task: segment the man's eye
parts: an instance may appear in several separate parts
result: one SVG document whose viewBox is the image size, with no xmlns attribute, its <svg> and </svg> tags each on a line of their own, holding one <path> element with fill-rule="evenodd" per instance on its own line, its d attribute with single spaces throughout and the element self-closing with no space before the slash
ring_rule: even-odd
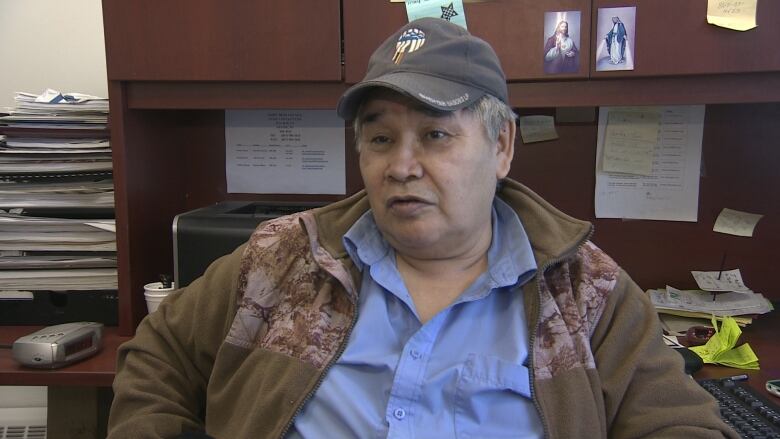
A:
<svg viewBox="0 0 780 439">
<path fill-rule="evenodd" d="M 428 137 L 431 139 L 442 139 L 447 137 L 448 135 L 446 132 L 438 130 L 433 130 L 428 133 Z"/>
<path fill-rule="evenodd" d="M 371 142 L 377 144 L 382 144 L 387 143 L 390 141 L 389 137 L 381 135 L 378 135 L 371 138 Z"/>
</svg>

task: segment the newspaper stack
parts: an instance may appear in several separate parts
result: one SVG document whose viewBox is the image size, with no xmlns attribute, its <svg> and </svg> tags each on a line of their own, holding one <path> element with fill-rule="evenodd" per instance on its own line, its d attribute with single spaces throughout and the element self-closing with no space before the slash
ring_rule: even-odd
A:
<svg viewBox="0 0 780 439">
<path fill-rule="evenodd" d="M 661 316 L 662 321 L 665 325 L 667 330 L 672 333 L 679 333 L 691 326 L 699 325 L 710 326 L 709 322 L 712 317 L 718 318 L 731 317 L 741 326 L 749 325 L 756 316 L 767 313 L 773 309 L 771 302 L 762 295 L 751 290 L 745 285 L 738 270 L 732 270 L 727 272 L 692 272 L 700 289 L 694 290 L 682 290 L 669 286 L 664 289 L 651 289 L 647 291 L 651 301 Z"/>
</svg>

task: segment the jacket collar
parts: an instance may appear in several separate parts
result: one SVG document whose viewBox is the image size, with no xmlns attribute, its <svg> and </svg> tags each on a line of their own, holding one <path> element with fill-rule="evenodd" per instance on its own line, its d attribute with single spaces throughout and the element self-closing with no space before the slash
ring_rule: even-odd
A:
<svg viewBox="0 0 780 439">
<path fill-rule="evenodd" d="M 562 258 L 573 252 L 583 242 L 590 237 L 593 227 L 589 222 L 579 220 L 565 214 L 547 202 L 527 187 L 511 179 L 505 179 L 497 195 L 514 209 L 522 222 L 530 241 L 538 267 L 542 270 L 549 261 Z M 370 208 L 364 189 L 357 193 L 345 199 L 313 211 L 317 226 L 320 245 L 338 260 L 349 259 L 341 239 L 347 230 Z"/>
</svg>

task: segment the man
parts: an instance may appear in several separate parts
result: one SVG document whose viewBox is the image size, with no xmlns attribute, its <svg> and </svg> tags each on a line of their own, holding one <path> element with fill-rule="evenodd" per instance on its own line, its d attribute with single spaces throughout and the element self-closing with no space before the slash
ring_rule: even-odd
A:
<svg viewBox="0 0 780 439">
<path fill-rule="evenodd" d="M 356 142 L 366 191 L 326 207 L 261 224 L 246 246 L 212 264 L 204 276 L 170 297 L 139 326 L 135 339 L 121 347 L 109 438 L 174 437 L 185 431 L 203 431 L 216 438 L 479 437 L 736 437 L 719 419 L 715 402 L 683 373 L 681 357 L 663 345 L 655 312 L 641 291 L 613 261 L 590 242 L 591 226 L 562 214 L 519 183 L 505 180 L 514 152 L 515 126 L 503 73 L 493 49 L 457 26 L 438 19 L 420 19 L 405 26 L 376 49 L 364 80 L 347 91 L 338 104 L 339 115 L 355 120 Z"/>
</svg>

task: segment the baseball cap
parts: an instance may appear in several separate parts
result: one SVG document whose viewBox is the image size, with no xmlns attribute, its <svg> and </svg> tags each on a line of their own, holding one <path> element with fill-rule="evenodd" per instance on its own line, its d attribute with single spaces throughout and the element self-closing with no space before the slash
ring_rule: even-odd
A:
<svg viewBox="0 0 780 439">
<path fill-rule="evenodd" d="M 469 106 L 488 93 L 508 104 L 506 80 L 496 53 L 487 42 L 470 34 L 466 29 L 442 19 L 428 17 L 409 22 L 386 40 L 378 47 L 369 60 L 367 73 L 363 80 L 349 88 L 341 97 L 337 106 L 338 115 L 347 120 L 355 118 L 359 105 L 368 90 L 377 87 L 385 87 L 409 96 L 432 108 L 444 111 L 453 111 Z"/>
</svg>

